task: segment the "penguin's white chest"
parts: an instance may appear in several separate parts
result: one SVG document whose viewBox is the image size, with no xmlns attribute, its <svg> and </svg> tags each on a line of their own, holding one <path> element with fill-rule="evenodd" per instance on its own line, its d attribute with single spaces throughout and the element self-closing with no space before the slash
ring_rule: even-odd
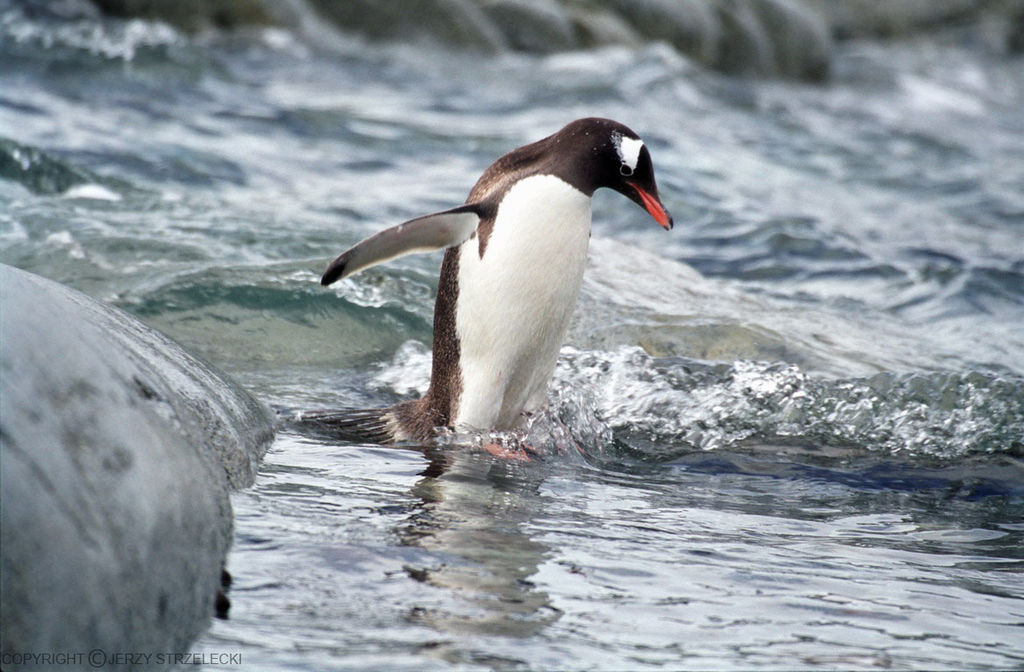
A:
<svg viewBox="0 0 1024 672">
<path fill-rule="evenodd" d="M 456 330 L 460 343 L 460 367 L 462 390 L 454 422 L 458 428 L 511 429 L 519 422 L 522 412 L 532 410 L 542 403 L 579 291 L 586 262 L 591 222 L 591 198 L 560 179 L 549 174 L 527 177 L 514 185 L 502 199 L 484 255 L 480 257 L 478 236 L 460 246 L 456 311 Z"/>
</svg>

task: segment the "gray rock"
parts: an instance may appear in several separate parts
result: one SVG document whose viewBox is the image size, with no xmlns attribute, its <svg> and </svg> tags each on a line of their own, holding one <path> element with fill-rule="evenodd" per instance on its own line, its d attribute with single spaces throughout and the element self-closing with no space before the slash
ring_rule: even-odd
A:
<svg viewBox="0 0 1024 672">
<path fill-rule="evenodd" d="M 491 0 L 482 5 L 483 9 L 504 35 L 509 45 L 516 50 L 538 53 L 548 53 L 571 50 L 580 46 L 580 41 L 572 21 L 566 11 L 554 0 Z"/>
<path fill-rule="evenodd" d="M 821 14 L 837 39 L 860 37 L 900 37 L 925 28 L 938 27 L 977 16 L 984 3 L 977 0 L 900 0 L 896 2 L 889 0 L 803 0 L 803 4 Z"/>
<path fill-rule="evenodd" d="M 641 35 L 648 40 L 663 40 L 673 45 L 682 53 L 705 65 L 717 62 L 721 37 L 721 27 L 713 4 L 699 0 L 607 0 L 603 3 L 618 13 Z"/>
<path fill-rule="evenodd" d="M 411 3 L 404 0 L 318 0 L 312 4 L 318 12 L 342 28 L 371 38 L 408 41 L 420 39 L 435 40 L 452 47 L 491 52 L 503 51 L 508 47 L 501 32 L 477 5 L 469 0 L 420 0 Z"/>
<path fill-rule="evenodd" d="M 823 17 L 792 0 L 762 0 L 753 4 L 753 8 L 773 46 L 774 72 L 792 78 L 814 81 L 824 81 L 829 74 L 833 45 L 829 28 Z"/>
<path fill-rule="evenodd" d="M 104 13 L 120 16 L 135 16 L 163 20 L 189 31 L 250 25 L 284 25 L 301 30 L 316 15 L 348 32 L 375 40 L 436 42 L 453 49 L 498 53 L 512 49 L 528 52 L 545 53 L 614 44 L 634 45 L 664 40 L 697 63 L 729 73 L 760 77 L 777 76 L 815 81 L 827 79 L 833 54 L 832 39 L 895 37 L 981 22 L 982 40 L 1009 54 L 1024 52 L 1024 0 L 459 0 L 169 0 L 92 0 Z"/>
<path fill-rule="evenodd" d="M 998 53 L 1013 55 L 1024 53 L 1024 0 L 992 0 L 986 7 L 982 15 L 982 38 L 988 46 Z"/>
<path fill-rule="evenodd" d="M 173 342 L 128 315 L 56 283 L 7 266 L 0 266 L 0 541 L 2 551 L 0 619 L 3 654 L 62 652 L 185 652 L 211 616 L 224 560 L 231 542 L 232 524 L 229 490 L 252 482 L 259 459 L 273 437 L 274 419 L 267 408 Z"/>
<path fill-rule="evenodd" d="M 722 29 L 722 37 L 716 61 L 708 64 L 726 73 L 749 76 L 775 74 L 773 43 L 752 7 L 751 3 L 740 0 L 723 0 L 716 5 Z"/>
<path fill-rule="evenodd" d="M 608 45 L 623 45 L 636 46 L 642 44 L 643 40 L 629 24 L 617 14 L 611 11 L 570 7 L 570 15 L 581 43 L 585 47 L 594 47 Z"/>
<path fill-rule="evenodd" d="M 196 31 L 212 28 L 232 28 L 248 25 L 272 25 L 278 23 L 280 18 L 271 3 L 261 0 L 91 0 L 104 12 L 112 16 L 135 17 L 163 21 L 189 31 Z"/>
</svg>

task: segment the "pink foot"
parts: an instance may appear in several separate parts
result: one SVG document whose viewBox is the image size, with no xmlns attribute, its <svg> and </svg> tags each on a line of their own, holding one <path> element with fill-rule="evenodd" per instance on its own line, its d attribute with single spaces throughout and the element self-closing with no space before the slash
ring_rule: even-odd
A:
<svg viewBox="0 0 1024 672">
<path fill-rule="evenodd" d="M 500 459 L 519 461 L 531 461 L 525 450 L 511 449 L 498 443 L 491 442 L 483 445 L 483 450 Z"/>
</svg>

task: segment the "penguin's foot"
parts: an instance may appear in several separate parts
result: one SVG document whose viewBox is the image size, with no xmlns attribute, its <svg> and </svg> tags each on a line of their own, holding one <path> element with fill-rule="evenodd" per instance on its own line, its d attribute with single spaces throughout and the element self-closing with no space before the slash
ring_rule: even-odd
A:
<svg viewBox="0 0 1024 672">
<path fill-rule="evenodd" d="M 530 458 L 525 449 L 512 448 L 496 443 L 492 442 L 481 445 L 482 449 L 497 458 L 513 461 L 530 461 Z"/>
</svg>

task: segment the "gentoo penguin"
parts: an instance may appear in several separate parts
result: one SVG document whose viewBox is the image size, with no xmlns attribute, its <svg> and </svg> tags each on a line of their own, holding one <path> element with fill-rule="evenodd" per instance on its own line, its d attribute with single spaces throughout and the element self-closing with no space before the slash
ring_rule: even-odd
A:
<svg viewBox="0 0 1024 672">
<path fill-rule="evenodd" d="M 304 414 L 304 419 L 332 426 L 345 434 L 380 443 L 430 440 L 442 426 L 461 430 L 511 430 L 542 404 L 582 281 L 591 229 L 591 199 L 597 188 L 609 187 L 640 205 L 666 230 L 674 224 L 659 197 L 649 151 L 636 133 L 616 121 L 598 118 L 577 119 L 549 137 L 508 152 L 485 170 L 463 206 L 413 219 L 363 240 L 330 262 L 320 281 L 325 286 L 373 265 L 413 252 L 447 249 L 443 259 L 435 306 L 432 370 L 429 387 L 424 397 L 383 409 Z"/>
</svg>

